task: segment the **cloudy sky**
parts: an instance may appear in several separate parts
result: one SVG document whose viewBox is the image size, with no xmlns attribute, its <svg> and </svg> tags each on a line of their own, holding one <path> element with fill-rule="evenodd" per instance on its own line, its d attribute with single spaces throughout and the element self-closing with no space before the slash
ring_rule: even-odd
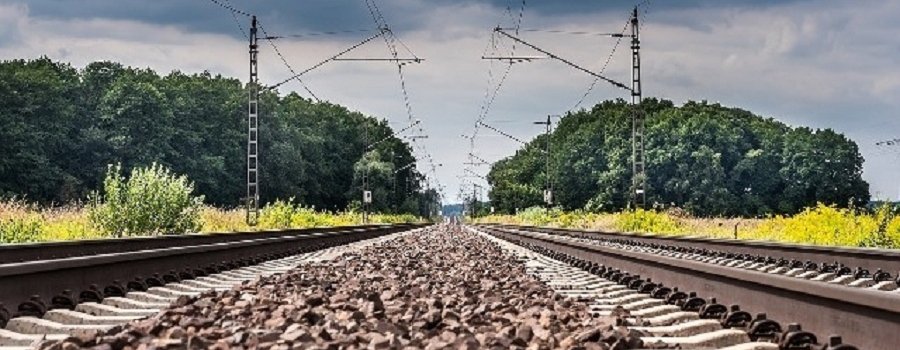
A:
<svg viewBox="0 0 900 350">
<path fill-rule="evenodd" d="M 676 101 L 706 100 L 743 108 L 794 125 L 836 129 L 858 142 L 866 160 L 864 176 L 876 197 L 898 199 L 900 192 L 900 148 L 876 147 L 875 142 L 900 137 L 900 1 L 780 1 L 660 0 L 644 2 L 642 36 L 644 94 Z M 410 49 L 400 46 L 400 56 L 425 58 L 425 63 L 403 66 L 413 118 L 418 118 L 428 139 L 419 141 L 439 166 L 435 179 L 445 187 L 446 201 L 456 201 L 470 142 L 460 135 L 472 135 L 476 118 L 483 114 L 486 122 L 525 140 L 542 131 L 530 122 L 574 109 L 594 78 L 552 60 L 514 64 L 498 90 L 495 83 L 507 68 L 501 63 L 481 60 L 482 54 L 491 53 L 491 29 L 497 26 L 512 27 L 519 19 L 521 0 L 378 0 L 377 4 L 395 35 Z M 245 31 L 250 21 L 208 0 L 0 0 L 0 59 L 48 57 L 81 67 L 92 61 L 111 60 L 159 71 L 210 72 L 246 79 L 248 74 Z M 375 25 L 364 0 L 230 0 L 232 6 L 257 15 L 269 35 L 298 35 L 274 41 L 289 64 L 300 71 L 374 34 Z M 521 37 L 595 71 L 600 70 L 616 41 L 602 36 L 553 33 L 548 31 L 619 32 L 636 0 L 589 1 L 527 0 L 521 18 Z M 387 62 L 332 62 L 304 76 L 304 81 L 317 97 L 389 120 L 397 130 L 409 124 L 396 67 Z M 492 162 L 513 153 L 519 145 L 484 128 L 476 133 L 477 155 Z M 266 42 L 260 56 L 261 83 L 271 85 L 290 76 L 290 72 Z M 604 73 L 614 79 L 628 82 L 630 58 L 625 44 L 616 51 Z M 600 83 L 589 93 L 580 106 L 589 106 L 604 99 L 626 97 L 622 90 Z M 345 57 L 389 57 L 384 40 L 373 40 Z M 280 87 L 281 93 L 293 90 L 310 97 L 295 81 Z M 485 95 L 497 95 L 485 114 Z M 508 42 L 498 42 L 499 51 L 512 49 Z M 519 46 L 516 55 L 537 55 Z M 424 160 L 419 167 L 428 170 Z"/>
</svg>

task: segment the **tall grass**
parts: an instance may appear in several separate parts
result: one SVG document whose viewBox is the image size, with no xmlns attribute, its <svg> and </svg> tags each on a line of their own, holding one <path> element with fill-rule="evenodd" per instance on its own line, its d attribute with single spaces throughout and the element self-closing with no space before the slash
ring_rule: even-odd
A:
<svg viewBox="0 0 900 350">
<path fill-rule="evenodd" d="M 22 243 L 44 241 L 54 241 L 97 238 L 105 235 L 90 225 L 85 209 L 77 204 L 58 208 L 42 208 L 34 204 L 18 199 L 0 201 L 0 243 Z"/>
<path fill-rule="evenodd" d="M 319 212 L 310 207 L 295 203 L 293 199 L 287 200 L 278 200 L 263 207 L 259 220 L 259 227 L 266 229 L 276 229 L 310 227 L 328 227 L 358 225 L 363 224 L 362 214 L 354 211 L 334 212 L 323 211 Z M 376 213 L 369 215 L 369 223 L 407 223 L 420 222 L 421 218 L 408 214 L 380 214 Z"/>
<path fill-rule="evenodd" d="M 854 208 L 839 208 L 832 205 L 819 204 L 793 216 L 774 216 L 758 219 L 728 218 L 696 218 L 677 211 L 636 210 L 611 213 L 564 212 L 554 209 L 532 208 L 522 211 L 517 215 L 494 215 L 476 219 L 477 222 L 544 226 L 671 235 L 762 240 L 830 246 L 871 247 L 900 249 L 900 216 L 895 208 L 885 204 L 871 211 Z"/>
<path fill-rule="evenodd" d="M 139 167 L 132 169 L 128 177 L 123 176 L 121 165 L 109 166 L 103 185 L 103 194 L 95 193 L 90 196 L 88 205 L 74 204 L 59 208 L 44 208 L 20 199 L 0 200 L 0 243 L 19 243 L 162 234 L 180 234 L 190 232 L 219 232 L 252 231 L 263 229 L 275 229 L 342 226 L 358 225 L 363 223 L 362 215 L 354 211 L 338 212 L 317 212 L 313 208 L 294 203 L 293 199 L 276 201 L 264 207 L 261 211 L 258 226 L 250 227 L 245 222 L 245 212 L 240 209 L 221 209 L 202 205 L 203 197 L 193 195 L 194 184 L 184 176 L 175 174 L 163 166 L 154 163 L 148 167 Z M 371 214 L 368 223 L 405 223 L 420 222 L 420 218 L 410 215 Z"/>
<path fill-rule="evenodd" d="M 89 208 L 78 203 L 58 208 L 45 208 L 20 199 L 0 200 L 0 244 L 59 241 L 116 237 L 108 231 L 99 227 L 90 220 Z M 361 225 L 363 221 L 361 213 L 349 211 L 343 212 L 319 212 L 290 201 L 280 201 L 275 204 L 268 205 L 261 210 L 260 222 L 259 226 L 251 227 L 246 224 L 244 210 L 240 208 L 226 209 L 204 206 L 199 209 L 200 232 L 243 232 L 270 229 L 347 226 Z M 369 215 L 369 222 L 386 224 L 422 222 L 422 219 L 412 215 L 376 214 Z"/>
</svg>

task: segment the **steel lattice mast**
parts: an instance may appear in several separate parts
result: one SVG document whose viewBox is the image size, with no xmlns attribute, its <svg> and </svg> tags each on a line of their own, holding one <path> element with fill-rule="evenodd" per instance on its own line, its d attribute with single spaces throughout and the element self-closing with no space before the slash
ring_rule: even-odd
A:
<svg viewBox="0 0 900 350">
<path fill-rule="evenodd" d="M 633 167 L 632 180 L 632 203 L 635 208 L 642 208 L 645 206 L 646 194 L 646 185 L 644 137 L 644 115 L 640 106 L 642 101 L 640 62 L 640 47 L 638 13 L 637 7 L 635 6 L 631 20 L 632 78 L 631 96 L 632 98 L 632 163 Z"/>
<path fill-rule="evenodd" d="M 257 23 L 256 16 L 253 16 L 250 30 L 249 41 L 250 67 L 250 79 L 248 85 L 248 128 L 247 151 L 247 185 L 246 208 L 246 220 L 247 224 L 252 226 L 256 225 L 259 215 L 259 196 L 258 157 L 259 153 L 258 142 L 258 102 L 259 96 L 258 73 L 258 66 Z"/>
</svg>

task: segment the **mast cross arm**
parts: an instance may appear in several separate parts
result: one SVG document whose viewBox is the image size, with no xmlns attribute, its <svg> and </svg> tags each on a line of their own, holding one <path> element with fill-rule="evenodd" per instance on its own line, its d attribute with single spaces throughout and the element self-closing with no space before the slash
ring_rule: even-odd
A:
<svg viewBox="0 0 900 350">
<path fill-rule="evenodd" d="M 633 91 L 631 88 L 624 84 L 589 70 L 559 56 L 538 47 L 502 30 L 504 29 L 497 27 L 495 31 L 515 41 L 531 48 L 563 63 L 571 67 L 597 78 L 605 81 L 615 86 L 628 91 Z"/>
</svg>

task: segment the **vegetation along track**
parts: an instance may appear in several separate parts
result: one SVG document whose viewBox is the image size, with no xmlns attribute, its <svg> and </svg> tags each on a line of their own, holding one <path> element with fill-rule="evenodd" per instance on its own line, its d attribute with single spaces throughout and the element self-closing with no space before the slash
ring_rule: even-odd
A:
<svg viewBox="0 0 900 350">
<path fill-rule="evenodd" d="M 863 349 L 895 349 L 900 339 L 900 291 L 897 279 L 885 271 L 897 271 L 900 253 L 884 250 L 811 247 L 764 243 L 739 243 L 735 241 L 627 235 L 622 234 L 499 225 L 481 225 L 476 229 L 544 252 L 613 283 L 642 293 L 658 301 L 635 305 L 642 308 L 652 307 L 694 312 L 702 319 L 718 320 L 720 328 L 742 327 L 753 339 L 770 337 L 783 342 L 796 327 L 779 324 L 775 332 L 752 334 L 753 315 L 736 310 L 764 313 L 768 319 L 784 322 L 799 322 L 806 333 L 793 333 L 797 344 L 816 342 L 829 343 L 825 338 L 803 338 L 818 335 L 840 335 L 843 341 Z M 729 304 L 739 304 L 735 310 Z"/>
<path fill-rule="evenodd" d="M 0 347 L 13 334 L 5 334 L 1 328 L 14 326 L 25 332 L 39 334 L 60 331 L 58 322 L 36 320 L 49 315 L 56 320 L 79 318 L 79 322 L 104 324 L 115 320 L 96 319 L 70 313 L 74 310 L 85 311 L 94 315 L 108 316 L 118 314 L 129 317 L 135 313 L 119 310 L 121 308 L 151 306 L 168 296 L 177 296 L 177 292 L 161 287 L 174 283 L 180 288 L 202 287 L 210 283 L 217 286 L 216 279 L 208 280 L 208 276 L 276 260 L 283 260 L 300 254 L 416 228 L 422 225 L 371 225 L 363 226 L 198 235 L 167 236 L 0 246 Z M 30 337 L 20 338 L 13 345 L 28 341 Z M 239 282 L 240 273 L 230 276 Z"/>
</svg>

